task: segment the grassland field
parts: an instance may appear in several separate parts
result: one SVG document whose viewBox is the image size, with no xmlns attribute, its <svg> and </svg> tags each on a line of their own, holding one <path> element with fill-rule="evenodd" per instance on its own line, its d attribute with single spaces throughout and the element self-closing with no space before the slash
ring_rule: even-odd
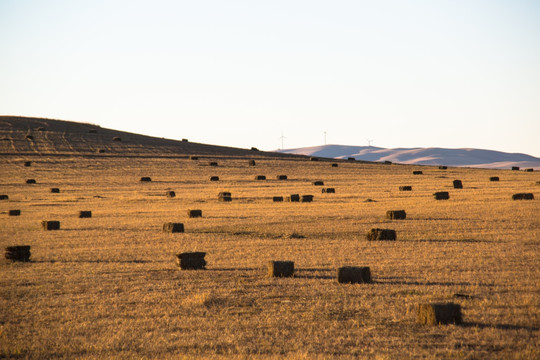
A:
<svg viewBox="0 0 540 360">
<path fill-rule="evenodd" d="M 10 197 L 0 201 L 0 246 L 31 245 L 31 262 L 0 261 L 0 358 L 54 359 L 141 358 L 273 358 L 302 359 L 351 358 L 386 359 L 419 358 L 508 359 L 540 359 L 540 178 L 538 172 L 472 169 L 347 162 L 333 168 L 328 161 L 303 161 L 296 159 L 257 159 L 257 166 L 248 166 L 248 157 L 206 157 L 196 161 L 187 159 L 45 156 L 0 156 L 0 193 Z M 453 302 L 462 305 L 464 325 L 427 326 L 416 323 L 416 304 L 428 302 Z M 335 270 L 343 265 L 370 266 L 373 282 L 369 284 L 338 284 Z M 175 254 L 188 251 L 206 251 L 207 270 L 180 270 L 175 262 Z M 269 260 L 290 260 L 295 262 L 294 278 L 268 278 L 265 268 Z M 397 241 L 366 242 L 365 233 L 372 228 L 396 229 Z M 312 203 L 272 202 L 272 196 L 314 194 Z M 186 232 L 170 234 L 162 232 L 164 222 L 183 222 Z M 386 210 L 406 210 L 406 220 L 387 220 Z M 43 231 L 41 220 L 60 220 L 61 230 Z M 535 200 L 512 201 L 512 193 L 534 192 Z M 231 191 L 232 202 L 219 202 L 216 195 L 221 191 Z M 437 191 L 448 191 L 451 199 L 437 202 L 432 194 Z M 187 218 L 187 209 L 202 209 L 203 218 Z M 92 218 L 79 219 L 80 210 L 92 210 Z M 462 179 L 464 189 L 453 189 L 452 180 Z M 7 216 L 10 209 L 21 209 L 21 216 Z M 412 192 L 398 191 L 401 185 L 412 185 Z M 336 194 L 321 193 L 325 187 L 334 187 Z M 164 196 L 169 189 L 176 192 L 174 199 Z M 151 176 L 152 182 L 140 183 L 142 176 Z M 490 176 L 500 176 L 500 182 L 489 182 Z M 265 175 L 268 180 L 254 180 L 255 175 Z M 324 186 L 313 186 L 315 180 L 324 180 Z M 208 166 L 209 161 L 218 161 L 219 167 Z M 60 193 L 50 193 L 51 187 L 59 187 Z M 413 170 L 423 170 L 423 175 L 412 175 Z M 283 173 L 289 180 L 275 179 Z M 32 177 L 38 184 L 24 183 Z M 208 181 L 217 174 L 221 181 Z M 33 161 L 30 167 L 23 166 L 24 161 Z"/>
</svg>

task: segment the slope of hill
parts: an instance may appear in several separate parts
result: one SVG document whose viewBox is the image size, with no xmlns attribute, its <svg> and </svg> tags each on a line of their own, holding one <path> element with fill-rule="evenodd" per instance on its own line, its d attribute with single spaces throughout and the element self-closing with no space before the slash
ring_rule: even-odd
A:
<svg viewBox="0 0 540 360">
<path fill-rule="evenodd" d="M 369 161 L 390 161 L 395 163 L 425 165 L 445 165 L 450 166 L 501 169 L 506 169 L 513 166 L 540 169 L 540 159 L 526 154 L 516 153 L 507 153 L 498 151 L 477 149 L 415 148 L 408 149 L 404 148 L 389 149 L 376 147 L 362 146 L 326 145 L 322 146 L 277 150 L 283 153 L 298 154 L 309 156 L 316 156 L 343 159 L 352 157 L 358 160 Z"/>
<path fill-rule="evenodd" d="M 103 128 L 97 125 L 50 119 L 9 116 L 0 116 L 0 155 L 42 155 L 46 156 L 77 155 L 89 156 L 93 155 L 108 156 L 137 156 L 166 157 L 187 156 L 191 155 L 214 156 L 287 157 L 291 155 L 258 151 L 221 146 L 210 145 L 152 137 L 126 132 Z"/>
</svg>

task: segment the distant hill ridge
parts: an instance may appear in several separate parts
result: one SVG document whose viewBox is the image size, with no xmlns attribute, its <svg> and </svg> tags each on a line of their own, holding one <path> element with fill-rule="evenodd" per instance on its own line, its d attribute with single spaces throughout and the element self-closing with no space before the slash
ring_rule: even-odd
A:
<svg viewBox="0 0 540 360">
<path fill-rule="evenodd" d="M 463 167 L 503 169 L 507 169 L 513 166 L 518 166 L 522 168 L 532 168 L 540 171 L 540 159 L 526 154 L 516 153 L 507 153 L 498 151 L 466 148 L 458 149 L 436 148 L 401 148 L 391 149 L 368 146 L 324 145 L 322 146 L 309 147 L 290 149 L 276 150 L 283 153 L 333 158 L 340 159 L 354 158 L 358 160 L 379 162 L 390 161 L 394 163 L 424 165 L 441 165 Z"/>
</svg>

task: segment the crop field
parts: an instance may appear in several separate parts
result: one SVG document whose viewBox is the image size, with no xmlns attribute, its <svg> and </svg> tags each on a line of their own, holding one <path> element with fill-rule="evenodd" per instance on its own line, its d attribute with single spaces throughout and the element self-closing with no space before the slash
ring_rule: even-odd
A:
<svg viewBox="0 0 540 360">
<path fill-rule="evenodd" d="M 0 259 L 0 358 L 65 359 L 124 358 L 276 358 L 299 359 L 354 358 L 395 359 L 399 358 L 540 359 L 540 177 L 538 172 L 452 168 L 354 162 L 311 161 L 298 159 L 257 158 L 255 167 L 248 164 L 249 157 L 160 158 L 89 156 L 9 156 L 0 156 L 0 192 L 10 198 L 0 201 L 0 246 L 31 245 L 31 257 L 28 263 Z M 417 304 L 443 302 L 461 304 L 463 324 L 429 326 L 417 323 Z M 368 266 L 373 282 L 360 284 L 344 284 L 337 282 L 337 268 L 344 266 Z M 206 252 L 206 270 L 181 270 L 176 263 L 176 254 L 184 252 Z M 267 263 L 272 260 L 294 261 L 294 277 L 268 277 Z M 397 241 L 366 241 L 366 233 L 372 228 L 395 229 Z M 273 202 L 273 196 L 313 195 L 313 202 Z M 163 232 L 164 222 L 184 223 L 184 233 Z M 387 210 L 406 210 L 406 220 L 387 220 Z M 60 220 L 60 230 L 45 231 L 40 224 L 44 220 Z M 534 200 L 512 200 L 513 193 L 534 193 Z M 449 191 L 449 200 L 434 200 L 433 192 Z M 218 201 L 218 192 L 230 191 L 232 202 Z M 202 210 L 202 218 L 188 218 L 188 209 Z M 79 211 L 92 211 L 91 218 L 79 218 Z M 453 189 L 455 179 L 462 180 L 463 189 Z M 20 209 L 20 216 L 9 216 L 8 211 Z M 176 197 L 166 197 L 167 191 L 175 191 Z M 255 180 L 256 175 L 265 175 L 267 180 Z M 151 182 L 141 182 L 140 177 L 151 177 Z M 287 175 L 287 180 L 277 180 L 277 175 Z M 336 193 L 321 192 L 330 186 Z M 413 191 L 399 191 L 406 184 Z M 210 181 L 210 176 L 219 176 L 220 181 Z M 35 179 L 37 184 L 27 184 L 26 179 Z M 324 181 L 322 186 L 313 185 L 313 181 Z M 488 180 L 497 175 L 501 181 Z"/>
</svg>

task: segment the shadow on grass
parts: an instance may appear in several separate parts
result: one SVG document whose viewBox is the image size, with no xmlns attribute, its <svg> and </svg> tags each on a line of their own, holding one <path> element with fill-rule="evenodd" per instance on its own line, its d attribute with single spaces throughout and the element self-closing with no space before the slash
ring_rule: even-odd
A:
<svg viewBox="0 0 540 360">
<path fill-rule="evenodd" d="M 98 259 L 94 260 L 36 260 L 38 261 L 31 260 L 30 263 L 48 263 L 52 264 L 57 263 L 113 263 L 121 263 L 128 264 L 147 263 L 168 262 L 170 261 L 142 260 L 103 260 Z"/>
<path fill-rule="evenodd" d="M 525 326 L 506 324 L 495 324 L 493 325 L 489 324 L 485 324 L 473 322 L 463 322 L 465 323 L 460 324 L 460 326 L 468 328 L 490 329 L 507 330 L 520 330 L 535 331 L 539 331 L 540 329 L 539 327 L 529 326 Z"/>
<path fill-rule="evenodd" d="M 483 286 L 490 287 L 493 285 L 487 284 L 481 284 L 466 282 L 448 282 L 426 281 L 415 281 L 393 280 L 389 280 L 380 279 L 372 281 L 374 284 L 395 285 L 403 285 L 426 286 Z"/>
</svg>

